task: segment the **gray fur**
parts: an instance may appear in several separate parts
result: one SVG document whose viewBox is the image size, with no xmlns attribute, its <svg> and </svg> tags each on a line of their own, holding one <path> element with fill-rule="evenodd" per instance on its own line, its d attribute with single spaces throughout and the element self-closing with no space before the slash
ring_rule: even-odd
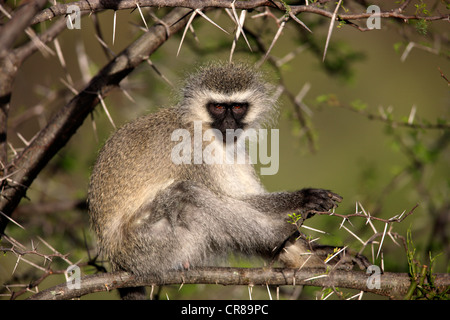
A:
<svg viewBox="0 0 450 320">
<path fill-rule="evenodd" d="M 174 129 L 184 128 L 192 132 L 192 121 L 200 120 L 207 124 L 212 122 L 204 111 L 209 95 L 215 92 L 225 96 L 239 96 L 240 92 L 251 91 L 248 127 L 259 128 L 275 110 L 275 103 L 270 96 L 269 85 L 264 82 L 261 75 L 248 66 L 232 64 L 216 66 L 210 65 L 188 78 L 184 93 L 184 98 L 178 105 L 137 119 L 120 128 L 105 144 L 93 169 L 88 195 L 89 210 L 93 227 L 98 237 L 101 251 L 111 262 L 114 270 L 125 270 L 139 277 L 156 276 L 163 280 L 165 271 L 201 266 L 211 263 L 214 258 L 233 252 L 255 255 L 270 256 L 276 249 L 281 247 L 296 230 L 296 226 L 288 223 L 288 214 L 295 212 L 307 213 L 312 210 L 330 210 L 341 198 L 327 190 L 309 189 L 292 192 L 266 193 L 250 164 L 220 165 L 193 164 L 175 165 L 171 160 L 171 151 L 175 144 L 170 138 Z"/>
</svg>

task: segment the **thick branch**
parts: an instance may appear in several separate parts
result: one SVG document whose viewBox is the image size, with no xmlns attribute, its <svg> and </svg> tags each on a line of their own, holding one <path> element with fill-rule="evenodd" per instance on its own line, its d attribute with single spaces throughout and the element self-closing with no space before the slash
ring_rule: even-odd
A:
<svg viewBox="0 0 450 320">
<path fill-rule="evenodd" d="M 162 21 L 169 27 L 168 31 L 162 24 L 156 24 L 109 63 L 92 79 L 85 89 L 76 96 L 65 106 L 59 110 L 47 125 L 24 151 L 15 158 L 7 171 L 14 174 L 11 178 L 14 182 L 4 188 L 0 202 L 0 211 L 9 216 L 16 207 L 30 185 L 35 178 L 48 162 L 68 141 L 99 102 L 98 95 L 104 96 L 112 89 L 118 86 L 121 80 L 131 72 L 143 61 L 166 41 L 168 37 L 182 28 L 185 24 L 184 18 L 189 9 L 175 8 Z M 0 219 L 0 235 L 4 232 L 8 220 L 2 215 Z"/>
<path fill-rule="evenodd" d="M 30 299 L 41 300 L 60 300 L 76 298 L 91 293 L 111 290 L 123 287 L 181 284 L 209 284 L 254 286 L 261 285 L 281 286 L 286 285 L 300 285 L 324 287 L 334 287 L 355 289 L 391 297 L 400 297 L 406 293 L 410 285 L 409 275 L 405 273 L 385 273 L 380 275 L 380 284 L 379 289 L 367 287 L 367 281 L 370 275 L 363 272 L 352 272 L 337 270 L 330 272 L 326 277 L 323 269 L 303 269 L 269 268 L 224 268 L 206 267 L 181 272 L 177 271 L 167 272 L 164 284 L 153 277 L 140 282 L 125 272 L 101 274 L 86 276 L 81 279 L 80 289 L 69 289 L 66 283 L 50 288 L 33 295 Z M 450 274 L 436 274 L 435 284 L 439 290 L 445 290 L 450 284 Z"/>
</svg>

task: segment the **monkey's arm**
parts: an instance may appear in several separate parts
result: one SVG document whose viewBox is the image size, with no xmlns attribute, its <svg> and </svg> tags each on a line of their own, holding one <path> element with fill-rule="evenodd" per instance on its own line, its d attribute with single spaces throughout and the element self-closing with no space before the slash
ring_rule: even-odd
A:
<svg viewBox="0 0 450 320">
<path fill-rule="evenodd" d="M 159 193 L 157 197 L 152 201 L 153 212 L 152 217 L 157 220 L 161 218 L 161 213 L 165 217 L 169 211 L 169 221 L 174 222 L 177 220 L 182 212 L 180 205 L 190 204 L 200 208 L 211 209 L 216 212 L 225 211 L 233 211 L 237 208 L 239 213 L 243 219 L 246 215 L 243 210 L 248 211 L 250 215 L 262 218 L 259 216 L 268 216 L 269 219 L 286 218 L 290 214 L 294 212 L 304 214 L 304 219 L 310 216 L 311 211 L 327 211 L 333 208 L 337 207 L 337 203 L 341 202 L 342 197 L 328 190 L 308 188 L 293 192 L 286 192 L 266 193 L 247 196 L 239 199 L 230 198 L 225 195 L 215 194 L 201 184 L 191 181 L 181 181 L 173 184 Z"/>
<path fill-rule="evenodd" d="M 308 188 L 292 192 L 283 192 L 259 194 L 246 197 L 244 200 L 261 212 L 286 213 L 293 213 L 293 212 L 305 214 L 304 218 L 309 217 L 308 213 L 312 211 L 327 211 L 333 208 L 337 207 L 337 203 L 341 202 L 342 197 L 328 190 Z"/>
<path fill-rule="evenodd" d="M 289 193 L 276 193 L 250 197 L 246 199 L 237 199 L 215 193 L 201 184 L 189 180 L 175 183 L 159 191 L 153 199 L 139 208 L 126 228 L 126 237 L 134 239 L 138 242 L 132 247 L 122 250 L 119 264 L 126 270 L 133 270 L 139 274 L 156 274 L 162 277 L 166 270 L 183 268 L 208 264 L 208 258 L 228 254 L 231 250 L 249 254 L 258 254 L 269 257 L 273 255 L 275 249 L 280 248 L 297 229 L 295 224 L 288 223 L 288 214 L 304 206 L 308 210 L 329 210 L 340 197 L 327 191 L 310 189 Z M 293 200 L 294 204 L 288 202 Z"/>
<path fill-rule="evenodd" d="M 274 249 L 282 245 L 289 236 L 296 230 L 296 226 L 287 222 L 289 212 L 282 214 L 270 214 L 260 211 L 255 207 L 245 201 L 216 194 L 201 184 L 190 181 L 176 182 L 164 189 L 160 190 L 152 200 L 142 206 L 133 216 L 125 231 L 128 238 L 135 239 L 137 243 L 132 247 L 121 250 L 123 256 L 118 263 L 126 270 L 133 270 L 139 274 L 157 274 L 163 277 L 165 270 L 185 268 L 189 266 L 201 266 L 209 263 L 208 258 L 227 254 L 233 250 L 247 254 L 260 254 L 268 257 L 272 256 Z"/>
</svg>

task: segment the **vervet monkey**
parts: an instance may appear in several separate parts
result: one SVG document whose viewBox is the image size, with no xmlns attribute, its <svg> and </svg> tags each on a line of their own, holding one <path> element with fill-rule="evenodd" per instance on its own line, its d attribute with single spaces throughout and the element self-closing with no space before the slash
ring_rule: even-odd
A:
<svg viewBox="0 0 450 320">
<path fill-rule="evenodd" d="M 175 130 L 182 129 L 189 133 L 193 148 L 214 144 L 215 156 L 226 157 L 226 143 L 237 143 L 243 131 L 260 128 L 274 117 L 276 109 L 272 87 L 266 83 L 262 74 L 246 64 L 225 63 L 204 66 L 187 78 L 180 102 L 176 105 L 139 118 L 123 126 L 106 142 L 93 169 L 88 195 L 89 210 L 93 227 L 98 237 L 100 249 L 110 261 L 114 270 L 124 270 L 139 277 L 156 276 L 163 280 L 166 271 L 209 265 L 216 257 L 226 255 L 232 252 L 269 257 L 277 250 L 281 249 L 280 260 L 286 259 L 288 265 L 296 264 L 294 255 L 311 249 L 303 242 L 298 247 L 292 237 L 297 231 L 297 225 L 288 222 L 290 213 L 299 213 L 305 219 L 311 211 L 327 211 L 335 207 L 341 200 L 340 196 L 327 190 L 317 189 L 304 189 L 292 192 L 268 193 L 260 182 L 251 163 L 240 164 L 195 162 L 173 163 L 173 149 L 179 142 L 171 140 Z M 203 133 L 213 128 L 214 138 L 196 145 L 193 137 L 195 121 L 201 121 Z M 122 289 L 124 299 L 138 297 Z M 182 156 L 194 157 L 195 151 Z M 230 133 L 241 132 L 229 139 Z M 287 241 L 289 247 L 282 249 Z"/>
</svg>

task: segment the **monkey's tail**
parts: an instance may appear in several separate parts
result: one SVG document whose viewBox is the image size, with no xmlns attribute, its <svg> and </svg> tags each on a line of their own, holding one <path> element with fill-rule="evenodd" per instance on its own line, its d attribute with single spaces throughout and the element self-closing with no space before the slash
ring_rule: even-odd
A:
<svg viewBox="0 0 450 320">
<path fill-rule="evenodd" d="M 145 300 L 147 299 L 145 287 L 131 287 L 129 288 L 119 288 L 119 293 L 122 300 Z"/>
</svg>

